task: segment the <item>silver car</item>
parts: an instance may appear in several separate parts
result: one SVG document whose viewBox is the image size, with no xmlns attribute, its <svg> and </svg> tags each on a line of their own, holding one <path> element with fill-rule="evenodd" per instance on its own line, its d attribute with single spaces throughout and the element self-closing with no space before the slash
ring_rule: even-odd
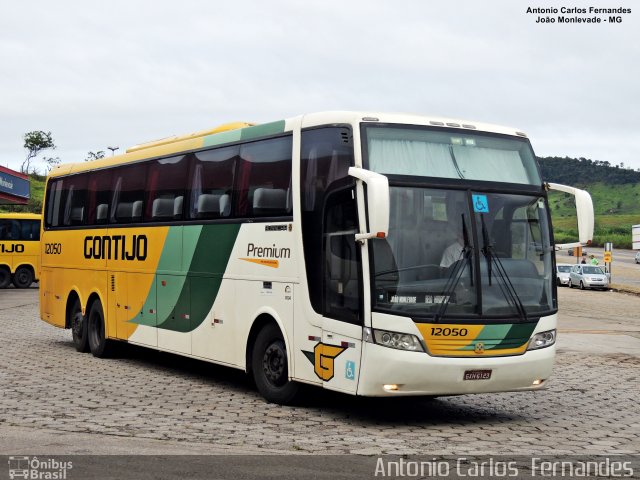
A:
<svg viewBox="0 0 640 480">
<path fill-rule="evenodd" d="M 583 290 L 587 288 L 598 288 L 604 290 L 608 288 L 609 282 L 607 276 L 601 268 L 597 266 L 580 264 L 572 267 L 569 280 L 569 287 L 571 288 L 579 286 Z"/>
<path fill-rule="evenodd" d="M 635 262 L 636 264 L 640 264 L 640 251 L 636 253 L 635 258 Z"/>
<path fill-rule="evenodd" d="M 570 264 L 558 263 L 556 266 L 556 280 L 557 286 L 569 285 L 569 281 L 572 265 Z"/>
</svg>

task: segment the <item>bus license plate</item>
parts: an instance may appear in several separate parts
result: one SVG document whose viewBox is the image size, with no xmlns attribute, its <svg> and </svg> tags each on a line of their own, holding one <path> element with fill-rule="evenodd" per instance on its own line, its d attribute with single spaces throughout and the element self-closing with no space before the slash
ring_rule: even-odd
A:
<svg viewBox="0 0 640 480">
<path fill-rule="evenodd" d="M 464 374 L 463 380 L 487 380 L 491 378 L 492 370 L 466 370 Z"/>
</svg>

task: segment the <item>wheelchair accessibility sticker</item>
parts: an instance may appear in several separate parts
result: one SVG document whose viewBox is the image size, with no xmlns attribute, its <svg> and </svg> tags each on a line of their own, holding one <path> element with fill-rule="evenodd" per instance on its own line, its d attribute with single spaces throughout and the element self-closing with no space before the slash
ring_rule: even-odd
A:
<svg viewBox="0 0 640 480">
<path fill-rule="evenodd" d="M 472 194 L 472 201 L 474 209 L 474 212 L 479 213 L 488 213 L 489 211 L 488 200 L 486 195 Z"/>
<path fill-rule="evenodd" d="M 346 363 L 345 372 L 345 378 L 350 380 L 354 380 L 355 378 L 355 369 L 356 367 L 355 362 L 351 361 L 347 361 Z"/>
</svg>

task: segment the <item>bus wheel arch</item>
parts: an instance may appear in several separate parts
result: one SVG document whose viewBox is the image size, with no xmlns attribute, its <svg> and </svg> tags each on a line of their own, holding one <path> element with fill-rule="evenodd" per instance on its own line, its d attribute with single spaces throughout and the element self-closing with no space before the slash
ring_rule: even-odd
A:
<svg viewBox="0 0 640 480">
<path fill-rule="evenodd" d="M 85 353 L 89 351 L 87 328 L 87 317 L 82 312 L 82 303 L 79 295 L 76 290 L 71 290 L 67 299 L 65 322 L 65 328 L 71 328 L 73 341 L 75 347 L 78 352 Z"/>
<path fill-rule="evenodd" d="M 288 404 L 294 401 L 298 395 L 300 387 L 296 382 L 291 381 L 289 373 L 291 353 L 282 328 L 273 316 L 263 313 L 257 317 L 252 326 L 248 337 L 246 358 L 247 372 L 251 374 L 259 391 L 267 401 L 280 404 Z"/>
<path fill-rule="evenodd" d="M 35 279 L 35 272 L 33 268 L 30 264 L 22 264 L 17 267 L 12 277 L 12 282 L 16 288 L 27 288 L 31 286 Z"/>
<path fill-rule="evenodd" d="M 0 265 L 0 289 L 4 289 L 8 287 L 11 282 L 11 273 L 10 268 L 6 265 Z"/>
</svg>

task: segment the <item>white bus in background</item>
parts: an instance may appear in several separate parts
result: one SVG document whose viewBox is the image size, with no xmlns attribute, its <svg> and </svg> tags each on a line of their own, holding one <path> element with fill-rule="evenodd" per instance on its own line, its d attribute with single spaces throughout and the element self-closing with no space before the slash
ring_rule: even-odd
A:
<svg viewBox="0 0 640 480">
<path fill-rule="evenodd" d="M 638 225 L 633 225 L 632 228 L 632 249 L 635 250 L 640 250 L 640 224 Z"/>
</svg>

